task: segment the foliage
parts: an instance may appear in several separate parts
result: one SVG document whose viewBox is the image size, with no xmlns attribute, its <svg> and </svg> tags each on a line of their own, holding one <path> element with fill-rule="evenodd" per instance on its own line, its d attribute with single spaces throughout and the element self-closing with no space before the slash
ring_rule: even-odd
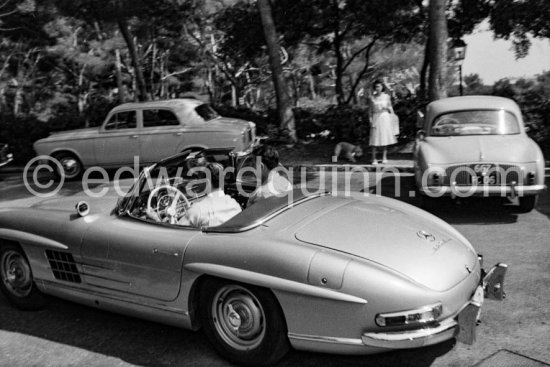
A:
<svg viewBox="0 0 550 367">
<path fill-rule="evenodd" d="M 521 1 L 509 0 L 499 0 L 494 2 L 490 14 L 490 23 L 496 37 L 513 40 L 517 57 L 525 57 L 531 44 L 528 35 L 530 34 L 535 37 L 540 38 L 550 38 L 550 2 L 547 0 L 525 0 Z"/>
<path fill-rule="evenodd" d="M 0 141 L 8 143 L 11 151 L 14 155 L 14 162 L 17 164 L 24 164 L 35 155 L 32 145 L 35 141 L 48 135 L 48 131 L 45 125 L 36 118 L 28 116 L 24 117 L 11 114 L 0 114 Z"/>
<path fill-rule="evenodd" d="M 223 115 L 240 117 L 257 123 L 259 133 L 278 138 L 274 91 L 257 4 L 253 1 L 227 0 L 10 0 L 0 3 L 0 110 L 2 129 L 0 140 L 7 140 L 19 150 L 17 157 L 32 156 L 31 142 L 51 131 L 97 126 L 102 122 L 109 109 L 122 100 L 134 100 L 142 94 L 151 99 L 166 99 L 190 91 L 209 96 Z M 306 140 L 310 135 L 330 131 L 334 139 L 366 142 L 368 138 L 366 95 L 374 79 L 388 77 L 387 82 L 394 90 L 394 108 L 401 120 L 401 139 L 411 139 L 415 134 L 416 111 L 420 105 L 415 96 L 424 72 L 421 66 L 428 27 L 427 2 L 413 0 L 273 0 L 273 14 L 278 35 L 286 90 L 294 106 L 298 137 Z M 448 0 L 446 11 L 450 38 L 458 38 L 471 31 L 489 14 L 492 27 L 498 37 L 511 38 L 519 45 L 520 54 L 526 52 L 529 36 L 549 38 L 549 2 L 545 0 Z M 494 87 L 485 85 L 477 75 L 465 76 L 465 94 L 494 94 L 507 96 L 518 101 L 524 112 L 531 136 L 549 150 L 549 77 L 546 73 L 533 82 L 500 80 Z M 458 95 L 458 87 L 450 86 L 448 95 Z M 145 92 L 141 92 L 138 80 L 140 72 Z M 446 81 L 453 80 L 450 68 Z M 224 102 L 237 107 L 226 107 Z M 8 128 L 6 124 L 18 124 Z"/>
<path fill-rule="evenodd" d="M 304 44 L 308 44 L 313 53 L 324 54 L 321 58 L 313 57 L 309 60 L 301 58 L 300 68 L 294 68 L 292 57 L 286 67 L 290 78 L 295 78 L 305 71 L 316 77 L 320 75 L 324 78 L 333 80 L 335 97 L 339 104 L 349 104 L 355 97 L 355 93 L 365 75 L 381 72 L 371 60 L 373 48 L 380 44 L 380 48 L 396 43 L 408 43 L 421 34 L 422 15 L 418 10 L 418 2 L 411 0 L 404 1 L 392 0 L 349 1 L 327 0 L 280 0 L 274 3 L 274 16 L 278 31 L 282 36 L 280 43 L 283 49 L 303 49 Z M 238 63 L 250 62 L 261 57 L 264 53 L 264 42 L 255 6 L 244 2 L 225 9 L 216 19 L 216 26 L 225 33 L 221 45 L 223 52 Z M 261 68 L 258 63 L 252 67 Z"/>
</svg>

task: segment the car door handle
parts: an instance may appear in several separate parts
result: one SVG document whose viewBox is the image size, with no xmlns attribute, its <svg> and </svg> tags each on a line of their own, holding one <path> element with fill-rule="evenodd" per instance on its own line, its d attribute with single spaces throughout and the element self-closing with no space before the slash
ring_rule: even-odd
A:
<svg viewBox="0 0 550 367">
<path fill-rule="evenodd" d="M 130 138 L 132 139 L 136 139 L 140 136 L 136 135 L 131 135 Z"/>
<path fill-rule="evenodd" d="M 183 134 L 183 132 L 176 132 L 178 133 L 174 133 L 174 135 L 178 136 L 182 136 Z"/>
<path fill-rule="evenodd" d="M 158 248 L 154 248 L 152 252 L 153 252 L 154 255 L 160 254 L 172 256 L 178 257 L 179 255 L 179 253 L 178 252 L 160 251 L 159 252 Z"/>
</svg>

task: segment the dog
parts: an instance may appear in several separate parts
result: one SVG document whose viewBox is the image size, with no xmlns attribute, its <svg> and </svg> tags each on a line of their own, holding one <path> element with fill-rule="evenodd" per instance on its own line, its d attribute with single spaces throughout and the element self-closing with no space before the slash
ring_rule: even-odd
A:
<svg viewBox="0 0 550 367">
<path fill-rule="evenodd" d="M 354 145 L 350 143 L 346 142 L 340 142 L 335 146 L 332 158 L 332 163 L 337 163 L 339 157 L 342 156 L 351 162 L 355 163 L 356 161 L 355 157 L 360 157 L 364 154 L 362 148 L 358 145 Z"/>
</svg>

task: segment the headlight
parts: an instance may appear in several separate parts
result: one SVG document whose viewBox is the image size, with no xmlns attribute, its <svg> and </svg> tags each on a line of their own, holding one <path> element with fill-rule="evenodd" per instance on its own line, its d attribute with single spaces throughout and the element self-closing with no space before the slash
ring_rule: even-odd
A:
<svg viewBox="0 0 550 367">
<path fill-rule="evenodd" d="M 429 174 L 428 179 L 428 185 L 433 186 L 440 186 L 442 182 L 442 177 L 441 173 L 437 172 L 433 172 Z"/>
<path fill-rule="evenodd" d="M 438 317 L 440 317 L 442 313 L 442 303 L 436 303 L 438 304 L 428 305 L 417 309 L 398 312 L 384 313 L 378 314 L 375 319 L 377 325 L 382 327 L 389 326 L 416 325 L 414 324 L 425 324 L 436 321 Z"/>
</svg>

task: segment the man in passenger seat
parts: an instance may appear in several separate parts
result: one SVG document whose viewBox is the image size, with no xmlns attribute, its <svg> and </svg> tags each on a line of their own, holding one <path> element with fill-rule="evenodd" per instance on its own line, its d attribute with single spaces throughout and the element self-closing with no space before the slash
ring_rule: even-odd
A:
<svg viewBox="0 0 550 367">
<path fill-rule="evenodd" d="M 285 168 L 279 165 L 279 153 L 274 147 L 267 145 L 258 148 L 254 152 L 254 154 L 260 157 L 262 165 L 262 183 L 252 194 L 248 201 L 247 206 L 248 206 L 263 198 L 267 198 L 273 196 L 284 196 L 288 191 L 292 190 L 292 185 L 287 178 L 283 176 L 278 172 Z"/>
</svg>

